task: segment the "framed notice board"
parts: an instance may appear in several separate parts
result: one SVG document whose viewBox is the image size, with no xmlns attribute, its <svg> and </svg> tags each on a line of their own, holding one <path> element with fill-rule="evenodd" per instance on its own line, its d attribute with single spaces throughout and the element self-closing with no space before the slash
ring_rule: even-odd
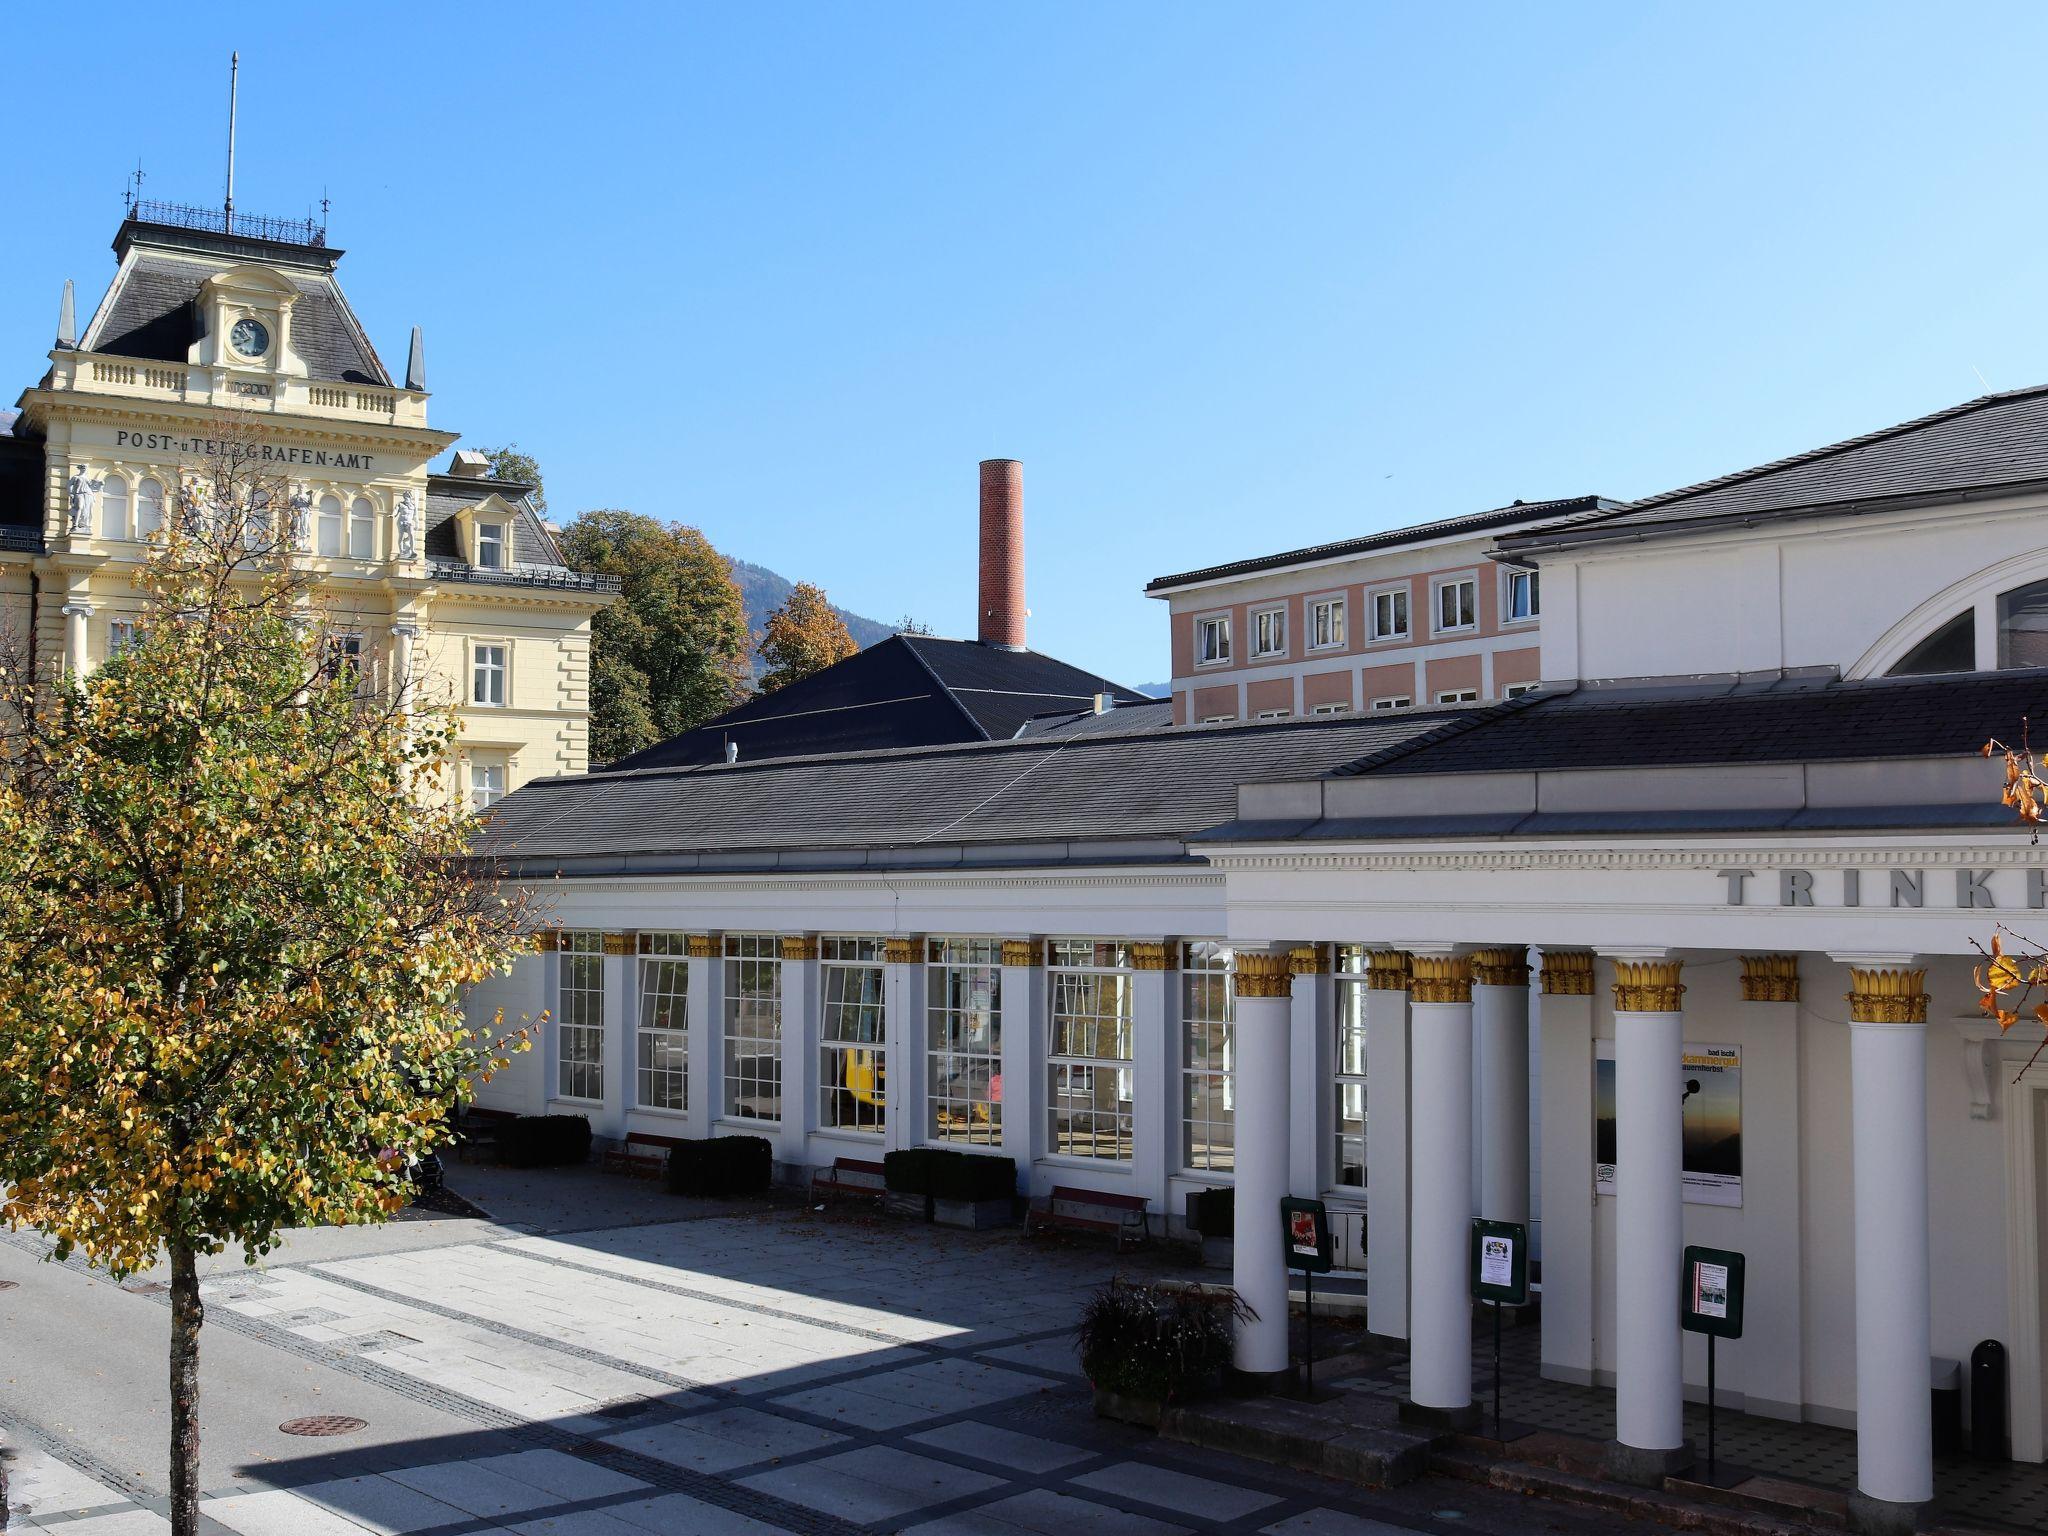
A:
<svg viewBox="0 0 2048 1536">
<path fill-rule="evenodd" d="M 1524 1224 L 1474 1219 L 1471 1230 L 1471 1295 L 1476 1299 L 1511 1306 L 1523 1306 L 1529 1301 L 1527 1228 Z"/>
<path fill-rule="evenodd" d="M 1740 1338 L 1743 1326 L 1745 1257 L 1742 1253 L 1700 1246 L 1689 1246 L 1684 1249 L 1681 1319 L 1684 1330 L 1720 1338 Z"/>
<path fill-rule="evenodd" d="M 1333 1239 L 1326 1207 L 1321 1200 L 1285 1197 L 1280 1201 L 1283 1250 L 1286 1267 L 1307 1273 L 1326 1273 L 1332 1269 L 1334 1260 Z"/>
</svg>

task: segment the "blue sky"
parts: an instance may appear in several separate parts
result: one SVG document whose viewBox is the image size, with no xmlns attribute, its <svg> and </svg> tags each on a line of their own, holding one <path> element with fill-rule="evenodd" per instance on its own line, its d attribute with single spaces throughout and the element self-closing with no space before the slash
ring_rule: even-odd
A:
<svg viewBox="0 0 2048 1536">
<path fill-rule="evenodd" d="M 327 192 L 345 285 L 391 367 L 401 367 L 408 327 L 425 325 L 436 422 L 484 445 L 514 438 L 543 461 L 556 515 L 609 504 L 697 524 L 725 551 L 819 583 L 856 611 L 973 632 L 975 461 L 994 455 L 1025 460 L 1033 645 L 1133 683 L 1167 675 L 1163 607 L 1139 596 L 1146 578 L 1193 566 L 1546 495 L 1641 495 L 1881 425 L 1983 392 L 2048 380 L 2044 289 L 2047 11 L 2005 6 L 927 4 L 444 6 L 206 7 L 166 24 L 158 7 L 28 8 L 0 59 L 11 151 L 0 165 L 6 253 L 0 348 L 20 388 L 37 376 L 67 275 L 89 306 L 107 279 L 124 175 L 141 157 L 150 195 L 207 203 L 220 196 L 226 55 L 243 51 L 238 207 L 296 216 Z"/>
</svg>

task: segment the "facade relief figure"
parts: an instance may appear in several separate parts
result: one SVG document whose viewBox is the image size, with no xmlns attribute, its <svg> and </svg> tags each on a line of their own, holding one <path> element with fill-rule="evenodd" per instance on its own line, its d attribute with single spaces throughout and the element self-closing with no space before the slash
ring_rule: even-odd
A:
<svg viewBox="0 0 2048 1536">
<path fill-rule="evenodd" d="M 313 499 L 308 489 L 301 485 L 290 497 L 289 537 L 292 550 L 302 552 L 310 548 L 310 515 Z"/>
<path fill-rule="evenodd" d="M 414 492 L 408 488 L 398 496 L 396 507 L 396 540 L 397 558 L 403 562 L 418 559 L 418 507 Z"/>
<path fill-rule="evenodd" d="M 81 463 L 75 465 L 67 484 L 70 532 L 75 535 L 90 534 L 100 494 L 105 483 L 103 478 L 92 476 L 85 465 Z"/>
<path fill-rule="evenodd" d="M 188 533 L 198 533 L 204 525 L 205 512 L 208 496 L 204 481 L 197 474 L 187 471 L 180 474 L 178 492 L 178 513 L 181 528 Z"/>
</svg>

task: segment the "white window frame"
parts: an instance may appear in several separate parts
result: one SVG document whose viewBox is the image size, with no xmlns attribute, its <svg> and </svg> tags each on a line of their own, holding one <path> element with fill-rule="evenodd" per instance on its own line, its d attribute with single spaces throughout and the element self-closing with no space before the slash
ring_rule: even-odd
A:
<svg viewBox="0 0 2048 1536">
<path fill-rule="evenodd" d="M 346 510 L 342 497 L 330 490 L 321 494 L 315 502 L 315 540 L 314 553 L 321 558 L 341 558 L 346 548 Z"/>
<path fill-rule="evenodd" d="M 142 631 L 133 620 L 113 620 L 109 622 L 106 656 L 110 659 L 133 647 L 141 637 Z"/>
<path fill-rule="evenodd" d="M 1286 707 L 1257 711 L 1252 718 L 1259 721 L 1268 721 L 1288 719 L 1292 717 L 1292 711 Z"/>
<path fill-rule="evenodd" d="M 1238 717 L 1234 714 L 1207 716 L 1200 722 L 1205 725 L 1217 725 L 1235 723 Z"/>
<path fill-rule="evenodd" d="M 928 942 L 925 1140 L 934 1145 L 999 1147 L 1002 1143 L 1003 1100 L 1001 940 L 932 938 Z"/>
<path fill-rule="evenodd" d="M 580 1102 L 599 1103 L 603 1102 L 604 1041 L 604 936 L 598 932 L 563 932 L 558 939 L 559 962 L 555 1098 Z"/>
<path fill-rule="evenodd" d="M 469 703 L 475 708 L 504 708 L 510 696 L 509 669 L 511 646 L 509 640 L 477 640 L 470 643 L 470 677 Z M 496 660 L 486 661 L 486 652 L 496 652 Z M 495 691 L 496 697 L 479 697 L 480 693 L 488 694 Z M 487 681 L 495 681 L 495 689 L 485 687 Z"/>
<path fill-rule="evenodd" d="M 1504 567 L 1502 574 L 1502 583 L 1500 595 L 1500 612 L 1502 625 L 1534 625 L 1541 617 L 1540 572 L 1537 568 Z M 1518 586 L 1525 586 L 1530 596 L 1529 612 L 1520 614 L 1515 613 L 1515 596 Z"/>
<path fill-rule="evenodd" d="M 1504 685 L 1501 691 L 1501 696 L 1503 700 L 1513 699 L 1538 690 L 1542 684 L 1538 682 L 1523 682 Z"/>
<path fill-rule="evenodd" d="M 348 501 L 346 523 L 346 549 L 349 558 L 363 561 L 374 560 L 377 513 L 375 504 L 366 493 L 358 493 Z"/>
<path fill-rule="evenodd" d="M 1435 696 L 1435 702 L 1439 705 L 1473 703 L 1478 702 L 1478 690 L 1474 688 L 1439 690 Z"/>
<path fill-rule="evenodd" d="M 1045 1041 L 1047 1158 L 1097 1165 L 1131 1166 L 1135 1157 L 1135 968 L 1131 941 L 1082 937 L 1046 940 L 1048 1025 Z M 1111 1094 L 1106 1109 L 1101 1091 L 1105 1078 Z"/>
<path fill-rule="evenodd" d="M 1312 706 L 1310 713 L 1317 716 L 1335 716 L 1348 714 L 1352 712 L 1352 706 L 1347 702 L 1342 701 L 1319 704 Z"/>
<path fill-rule="evenodd" d="M 689 1012 L 689 971 L 686 934 L 640 932 L 637 937 L 637 998 L 634 1100 L 636 1109 L 658 1113 L 684 1114 L 688 1112 L 690 1086 L 688 1060 Z"/>
<path fill-rule="evenodd" d="M 725 1117 L 779 1125 L 785 1111 L 780 1065 L 784 1018 L 780 939 L 776 934 L 728 932 L 724 937 L 724 1026 L 722 1040 L 722 1112 Z M 764 1093 L 767 1077 L 759 1069 L 739 1071 L 740 1062 L 772 1062 L 774 1094 Z M 773 1098 L 774 1114 L 764 1113 L 759 1105 Z M 743 1054 L 748 1045 L 754 1048 L 751 1055 Z"/>
<path fill-rule="evenodd" d="M 1234 1175 L 1234 985 L 1231 947 L 1220 941 L 1184 941 L 1179 959 L 1181 1002 L 1179 1124 L 1178 1147 L 1182 1170 L 1206 1177 Z"/>
<path fill-rule="evenodd" d="M 1325 1182 L 1331 1189 L 1365 1189 L 1367 1182 L 1367 1144 L 1369 1120 L 1369 1094 L 1367 1085 L 1366 1028 L 1368 948 L 1363 945 L 1336 945 L 1335 954 L 1331 1044 L 1332 1116 L 1326 1145 L 1331 1160 Z M 1356 1181 L 1344 1178 L 1348 1153 L 1355 1148 Z M 1356 1107 L 1355 1132 L 1347 1131 L 1347 1108 Z"/>
<path fill-rule="evenodd" d="M 470 804 L 473 812 L 485 811 L 503 799 L 507 792 L 508 766 L 503 759 L 487 760 L 472 757 L 469 764 Z M 484 779 L 484 775 L 496 776 L 494 784 Z"/>
<path fill-rule="evenodd" d="M 1255 660 L 1284 657 L 1288 654 L 1288 611 L 1285 603 L 1260 607 L 1249 611 L 1248 618 L 1252 642 L 1251 658 Z"/>
<path fill-rule="evenodd" d="M 1233 663 L 1235 653 L 1230 612 L 1198 615 L 1194 620 L 1193 639 L 1193 664 L 1199 668 L 1227 667 Z M 1205 655 L 1207 637 L 1212 631 L 1221 636 L 1220 653 L 1212 657 Z"/>
<path fill-rule="evenodd" d="M 1342 650 L 1348 646 L 1348 593 L 1335 593 L 1312 596 L 1305 601 L 1305 651 L 1314 652 Z M 1319 634 L 1328 635 L 1319 639 Z"/>
<path fill-rule="evenodd" d="M 879 1137 L 885 1133 L 887 1111 L 886 940 L 880 937 L 825 935 L 819 939 L 820 1053 L 819 1130 Z"/>
<path fill-rule="evenodd" d="M 136 486 L 135 511 L 136 538 L 143 539 L 162 528 L 166 494 L 162 480 L 154 475 L 143 475 Z"/>
<path fill-rule="evenodd" d="M 1413 636 L 1412 589 L 1408 582 L 1372 588 L 1367 594 L 1369 630 L 1368 642 L 1374 644 L 1387 644 L 1410 641 Z M 1390 614 L 1395 605 L 1393 600 L 1397 599 L 1403 623 L 1400 629 L 1382 629 L 1380 622 L 1380 603 L 1382 598 L 1388 599 Z"/>
<path fill-rule="evenodd" d="M 509 570 L 509 540 L 508 525 L 498 521 L 479 521 L 475 524 L 476 536 L 476 565 L 479 569 L 496 570 Z"/>
<path fill-rule="evenodd" d="M 1432 634 L 1468 634 L 1477 632 L 1479 625 L 1478 582 L 1473 573 L 1433 578 L 1431 584 L 1431 608 Z M 1472 617 L 1469 622 L 1460 622 L 1448 625 L 1442 624 L 1444 593 L 1461 588 L 1469 588 L 1471 599 L 1470 604 Z"/>
<path fill-rule="evenodd" d="M 1397 695 L 1376 698 L 1369 702 L 1369 712 L 1383 712 L 1412 707 L 1413 700 L 1411 695 Z"/>
<path fill-rule="evenodd" d="M 126 540 L 130 538 L 133 499 L 126 475 L 118 471 L 110 471 L 104 476 L 100 496 L 101 537 L 112 540 Z"/>
</svg>

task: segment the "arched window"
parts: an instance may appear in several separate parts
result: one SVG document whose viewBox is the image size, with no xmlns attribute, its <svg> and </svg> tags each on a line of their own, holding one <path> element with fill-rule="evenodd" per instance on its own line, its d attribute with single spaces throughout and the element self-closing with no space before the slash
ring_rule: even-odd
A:
<svg viewBox="0 0 2048 1536">
<path fill-rule="evenodd" d="M 2030 583 L 2001 594 L 1998 600 L 1998 665 L 2000 669 L 2028 668 L 2048 666 L 2048 579 Z"/>
<path fill-rule="evenodd" d="M 349 553 L 353 559 L 368 560 L 373 558 L 374 544 L 375 512 L 373 504 L 366 496 L 359 495 L 351 501 L 349 516 Z"/>
<path fill-rule="evenodd" d="M 124 476 L 111 472 L 105 477 L 101 499 L 101 532 L 103 537 L 111 539 L 127 539 L 129 535 L 129 512 L 130 508 L 128 484 Z"/>
<path fill-rule="evenodd" d="M 1888 671 L 1887 676 L 1911 676 L 1972 671 L 1975 667 L 1975 610 L 1966 610 L 1926 637 Z"/>
<path fill-rule="evenodd" d="M 318 500 L 316 554 L 328 557 L 341 557 L 344 537 L 342 503 L 334 494 L 325 494 Z"/>
<path fill-rule="evenodd" d="M 141 481 L 137 501 L 137 537 L 147 537 L 160 529 L 163 523 L 164 491 L 162 483 L 154 477 L 146 477 Z"/>
</svg>

